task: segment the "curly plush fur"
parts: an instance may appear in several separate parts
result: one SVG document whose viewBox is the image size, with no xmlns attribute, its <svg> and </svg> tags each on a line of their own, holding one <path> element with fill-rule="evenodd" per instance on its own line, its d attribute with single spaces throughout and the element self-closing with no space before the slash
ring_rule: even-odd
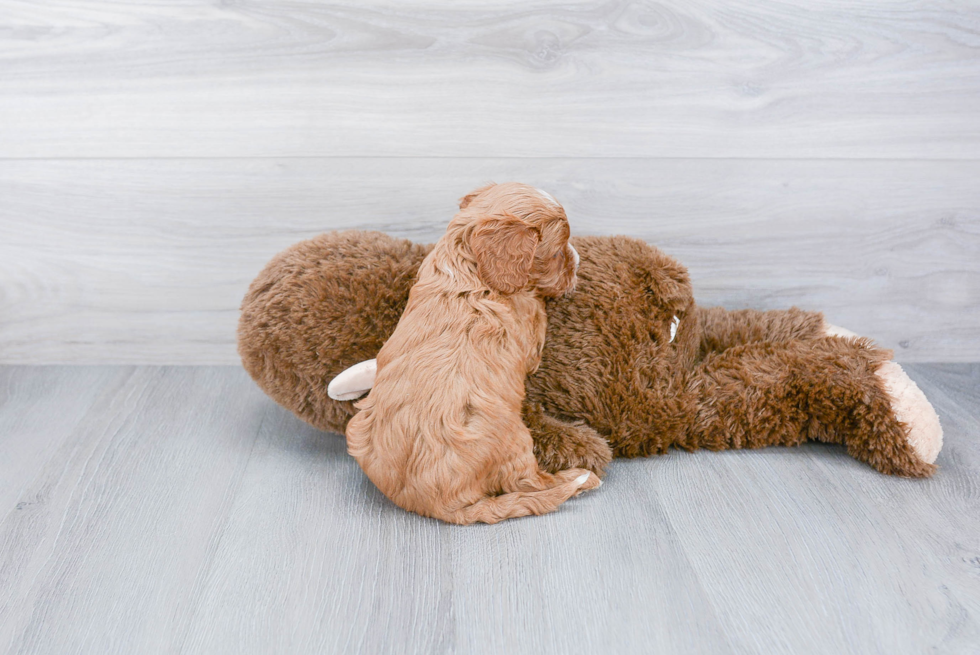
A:
<svg viewBox="0 0 980 655">
<path fill-rule="evenodd" d="M 810 439 L 843 444 L 850 455 L 889 475 L 929 476 L 941 443 L 941 429 L 928 401 L 896 365 L 886 366 L 892 355 L 863 337 L 834 335 L 819 313 L 796 310 L 759 312 L 697 307 L 686 269 L 656 248 L 627 237 L 585 237 L 571 240 L 581 257 L 576 293 L 547 301 L 547 336 L 539 369 L 527 379 L 523 416 L 534 440 L 536 456 L 544 469 L 587 468 L 601 474 L 612 456 L 633 457 L 666 452 L 669 447 L 716 450 L 798 444 Z M 430 248 L 375 232 L 350 231 L 325 234 L 294 246 L 275 257 L 254 282 L 243 302 L 238 345 L 245 369 L 272 398 L 317 428 L 342 433 L 356 410 L 351 402 L 330 400 L 326 385 L 348 366 L 375 357 L 401 316 L 419 264 Z"/>
</svg>

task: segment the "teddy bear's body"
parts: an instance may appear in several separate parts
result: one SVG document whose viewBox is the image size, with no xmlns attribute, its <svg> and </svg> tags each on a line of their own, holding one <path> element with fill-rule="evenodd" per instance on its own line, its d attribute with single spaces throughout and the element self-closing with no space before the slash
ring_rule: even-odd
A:
<svg viewBox="0 0 980 655">
<path fill-rule="evenodd" d="M 536 456 L 547 471 L 581 466 L 601 473 L 613 454 L 627 458 L 667 452 L 668 447 L 722 449 L 798 444 L 810 439 L 843 444 L 852 456 L 887 474 L 929 476 L 941 443 L 941 429 L 928 401 L 896 365 L 888 363 L 891 353 L 877 348 L 867 339 L 833 335 L 819 313 L 799 311 L 729 311 L 695 305 L 686 269 L 654 247 L 627 237 L 589 237 L 572 239 L 582 258 L 576 292 L 548 302 L 548 330 L 540 368 L 527 379 L 523 416 L 534 437 Z M 245 368 L 272 398 L 318 428 L 342 433 L 356 410 L 352 401 L 333 400 L 327 396 L 327 383 L 351 365 L 373 358 L 398 323 L 417 269 L 430 248 L 370 231 L 328 233 L 291 247 L 273 259 L 252 285 L 243 303 L 238 346 Z"/>
</svg>

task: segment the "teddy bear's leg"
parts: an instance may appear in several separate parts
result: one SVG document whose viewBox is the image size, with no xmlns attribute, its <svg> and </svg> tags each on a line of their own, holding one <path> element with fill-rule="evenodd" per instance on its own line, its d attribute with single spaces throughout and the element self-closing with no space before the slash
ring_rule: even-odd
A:
<svg viewBox="0 0 980 655">
<path fill-rule="evenodd" d="M 825 335 L 825 323 L 821 313 L 805 311 L 794 307 L 787 310 L 776 310 L 762 311 L 749 309 L 741 310 L 728 310 L 717 307 L 698 307 L 697 314 L 701 330 L 701 350 L 703 354 L 723 351 L 732 347 L 761 341 L 780 342 L 802 339 L 818 338 Z"/>
<path fill-rule="evenodd" d="M 545 413 L 539 404 L 525 402 L 522 411 L 523 420 L 531 433 L 534 445 L 534 454 L 541 468 L 551 473 L 556 473 L 569 468 L 585 468 L 602 477 L 613 454 L 608 442 L 593 429 L 582 423 L 571 423 L 559 420 Z"/>
<path fill-rule="evenodd" d="M 875 348 L 869 340 L 831 337 L 781 344 L 763 342 L 737 347 L 706 359 L 696 372 L 691 387 L 698 395 L 697 415 L 687 437 L 675 445 L 687 448 L 753 448 L 774 445 L 796 445 L 808 439 L 844 444 L 851 455 L 884 473 L 918 477 L 930 475 L 934 470 L 935 444 L 928 450 L 915 446 L 912 434 L 915 427 L 903 420 L 896 408 L 912 393 L 887 363 L 891 353 Z"/>
<path fill-rule="evenodd" d="M 833 336 L 845 338 L 858 338 L 859 335 L 845 328 L 833 325 L 824 321 L 822 328 L 822 336 Z"/>
<path fill-rule="evenodd" d="M 876 374 L 882 381 L 886 391 L 891 400 L 892 409 L 898 419 L 908 427 L 908 441 L 920 459 L 931 464 L 935 462 L 942 447 L 943 435 L 939 418 L 930 402 L 916 384 L 897 363 L 888 360 L 877 369 Z M 824 323 L 824 331 L 826 335 L 846 339 L 860 339 L 858 335 L 845 328 Z"/>
</svg>

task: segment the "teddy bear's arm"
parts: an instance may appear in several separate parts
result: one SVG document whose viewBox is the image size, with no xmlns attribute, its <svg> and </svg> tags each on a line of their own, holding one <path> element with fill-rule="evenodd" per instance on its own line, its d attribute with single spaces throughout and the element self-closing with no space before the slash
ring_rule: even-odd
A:
<svg viewBox="0 0 980 655">
<path fill-rule="evenodd" d="M 594 430 L 581 422 L 573 423 L 563 421 L 548 415 L 539 404 L 525 401 L 522 410 L 522 417 L 531 434 L 534 444 L 534 453 L 540 467 L 552 473 L 571 468 L 584 468 L 592 471 L 601 477 L 604 473 L 606 465 L 612 460 L 613 453 L 607 441 Z"/>
<path fill-rule="evenodd" d="M 751 309 L 739 310 L 728 310 L 718 307 L 697 307 L 697 314 L 701 330 L 701 350 L 703 354 L 723 351 L 733 347 L 756 342 L 786 342 L 802 339 L 811 339 L 825 336 L 825 323 L 821 313 L 804 311 L 794 307 L 787 310 L 760 311 Z"/>
</svg>

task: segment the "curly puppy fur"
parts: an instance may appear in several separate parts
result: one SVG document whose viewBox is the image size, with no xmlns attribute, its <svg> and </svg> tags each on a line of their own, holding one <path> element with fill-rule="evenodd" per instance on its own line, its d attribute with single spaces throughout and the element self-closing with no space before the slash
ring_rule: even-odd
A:
<svg viewBox="0 0 980 655">
<path fill-rule="evenodd" d="M 405 310 L 394 331 L 377 356 L 377 376 L 368 397 L 356 405 L 359 411 L 346 426 L 348 450 L 376 486 L 401 508 L 453 523 L 494 523 L 505 519 L 549 512 L 580 491 L 601 484 L 595 474 L 577 467 L 553 475 L 541 470 L 534 456 L 532 436 L 521 420 L 525 376 L 538 367 L 547 322 L 543 298 L 564 294 L 575 285 L 576 256 L 568 243 L 569 227 L 562 208 L 528 186 L 506 183 L 463 198 L 463 208 L 450 223 L 446 233 L 423 260 Z"/>
<path fill-rule="evenodd" d="M 654 247 L 627 237 L 589 237 L 571 239 L 581 258 L 575 293 L 547 300 L 547 336 L 539 369 L 527 379 L 522 414 L 534 440 L 535 455 L 544 470 L 584 467 L 601 474 L 611 456 L 632 457 L 664 452 L 670 447 L 715 450 L 798 444 L 810 439 L 842 444 L 852 456 L 887 474 L 927 477 L 936 467 L 918 457 L 908 442 L 909 427 L 896 416 L 879 370 L 891 355 L 862 337 L 828 336 L 821 314 L 793 309 L 786 311 L 729 311 L 695 306 L 686 269 Z M 342 433 L 356 410 L 352 402 L 331 401 L 326 390 L 328 382 L 352 364 L 375 357 L 403 311 L 419 265 L 430 248 L 374 232 L 328 233 L 290 248 L 273 259 L 251 287 L 243 303 L 238 346 L 245 368 L 272 398 L 317 428 Z M 669 338 L 673 316 L 681 319 L 674 341 Z"/>
</svg>

